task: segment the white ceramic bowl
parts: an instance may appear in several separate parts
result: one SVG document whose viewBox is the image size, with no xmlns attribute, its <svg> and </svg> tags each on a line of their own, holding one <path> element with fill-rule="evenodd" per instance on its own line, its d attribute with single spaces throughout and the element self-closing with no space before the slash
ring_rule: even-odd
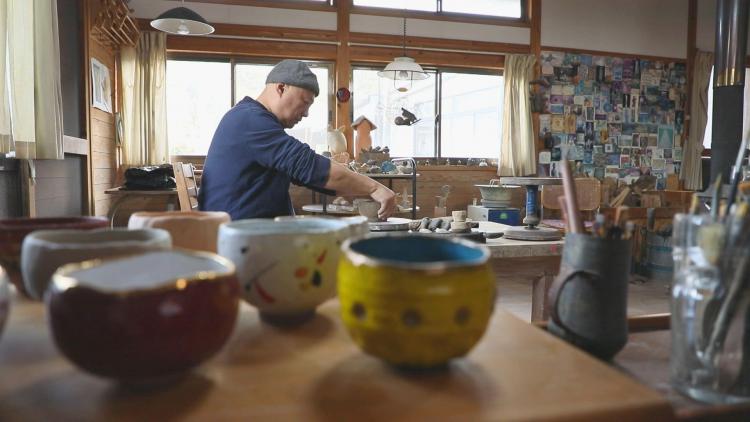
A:
<svg viewBox="0 0 750 422">
<path fill-rule="evenodd" d="M 170 249 L 172 245 L 170 235 L 167 231 L 159 229 L 144 229 L 138 230 L 116 229 L 105 229 L 92 231 L 70 230 L 45 230 L 33 232 L 24 239 L 22 249 L 21 268 L 26 290 L 33 299 L 41 300 L 53 273 L 62 265 L 93 259 L 122 255 L 135 254 L 148 251 Z"/>
<path fill-rule="evenodd" d="M 233 261 L 237 267 L 238 278 L 246 301 L 258 308 L 265 320 L 302 321 L 312 316 L 316 307 L 336 295 L 336 270 L 340 255 L 341 234 L 348 229 L 347 223 L 333 219 L 308 218 L 278 220 L 260 219 L 240 220 L 220 226 L 218 249 L 219 254 Z"/>
</svg>

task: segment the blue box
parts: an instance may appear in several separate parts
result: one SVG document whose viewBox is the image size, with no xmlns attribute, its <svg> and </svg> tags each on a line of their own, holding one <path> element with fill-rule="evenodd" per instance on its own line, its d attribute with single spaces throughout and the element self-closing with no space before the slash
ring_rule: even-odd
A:
<svg viewBox="0 0 750 422">
<path fill-rule="evenodd" d="M 489 221 L 512 226 L 517 226 L 521 224 L 520 208 L 491 208 L 475 205 L 469 205 L 468 208 L 467 217 L 475 221 Z"/>
</svg>

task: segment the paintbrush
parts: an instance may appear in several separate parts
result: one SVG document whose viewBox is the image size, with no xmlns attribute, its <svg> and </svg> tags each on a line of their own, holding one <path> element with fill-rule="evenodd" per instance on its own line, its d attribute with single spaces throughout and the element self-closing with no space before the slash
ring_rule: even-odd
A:
<svg viewBox="0 0 750 422">
<path fill-rule="evenodd" d="M 715 306 L 719 306 L 718 311 L 707 308 L 706 312 L 707 322 L 713 322 L 710 332 L 710 339 L 707 344 L 706 355 L 709 362 L 713 362 L 716 353 L 722 350 L 730 324 L 738 310 L 738 306 L 747 289 L 750 282 L 750 254 L 746 252 L 750 246 L 750 217 L 750 207 L 744 206 L 738 208 L 737 212 L 733 219 L 731 231 L 737 233 L 729 247 L 724 253 L 733 256 L 725 260 L 725 265 L 722 266 L 722 280 L 729 280 L 720 284 L 719 291 L 720 295 L 719 302 Z"/>
<path fill-rule="evenodd" d="M 689 214 L 694 215 L 696 215 L 700 213 L 700 200 L 696 194 L 693 194 L 691 199 L 691 203 L 689 209 Z"/>
<path fill-rule="evenodd" d="M 567 205 L 567 211 L 568 225 L 571 233 L 583 233 L 584 230 L 580 214 L 579 213 L 576 192 L 575 183 L 570 170 L 567 160 L 561 160 L 560 164 L 562 173 L 563 185 L 565 197 L 565 201 Z"/>
<path fill-rule="evenodd" d="M 739 192 L 742 196 L 744 200 L 746 200 L 750 199 L 750 181 L 746 181 L 744 182 L 740 182 L 738 185 L 738 190 Z"/>
<path fill-rule="evenodd" d="M 720 203 L 722 184 L 722 174 L 719 174 L 713 184 L 712 200 L 710 213 L 713 221 L 718 223 L 719 215 Z"/>
<path fill-rule="evenodd" d="M 750 135 L 750 130 L 745 133 L 741 145 L 739 151 L 738 151 L 733 174 L 730 187 L 730 190 L 727 203 L 727 213 L 729 213 L 729 210 L 734 202 L 736 197 L 739 182 L 742 177 L 742 165 L 748 144 L 748 138 Z"/>
</svg>

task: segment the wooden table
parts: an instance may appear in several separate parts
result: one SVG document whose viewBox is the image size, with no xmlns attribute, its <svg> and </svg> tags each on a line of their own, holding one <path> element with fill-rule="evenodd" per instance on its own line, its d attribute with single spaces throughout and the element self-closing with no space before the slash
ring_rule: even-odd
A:
<svg viewBox="0 0 750 422">
<path fill-rule="evenodd" d="M 106 194 L 115 196 L 115 201 L 110 207 L 107 217 L 109 218 L 112 225 L 114 225 L 114 220 L 119 209 L 126 201 L 136 201 L 145 202 L 159 196 L 166 197 L 172 209 L 179 209 L 178 194 L 176 189 L 162 190 L 132 190 L 120 189 L 120 187 L 104 190 L 105 195 Z"/>
<path fill-rule="evenodd" d="M 549 308 L 547 298 L 547 293 L 555 275 L 559 270 L 564 240 L 546 241 L 525 241 L 502 238 L 496 239 L 488 239 L 486 244 L 489 248 L 491 253 L 491 261 L 496 277 L 502 278 L 504 275 L 529 273 L 534 274 L 532 280 L 532 298 L 531 321 L 539 321 L 549 319 Z M 498 232 L 504 232 L 515 227 L 491 222 L 479 222 L 479 230 L 491 233 Z"/>
<path fill-rule="evenodd" d="M 750 404 L 714 406 L 695 401 L 677 392 L 669 382 L 669 364 L 671 339 L 669 330 L 658 330 L 654 331 L 630 333 L 627 345 L 614 359 L 614 365 L 643 384 L 648 386 L 660 393 L 670 401 L 679 420 L 688 421 L 722 422 L 727 421 L 750 421 Z"/>
<path fill-rule="evenodd" d="M 227 345 L 217 356 L 179 382 L 147 390 L 132 390 L 87 374 L 70 365 L 54 348 L 45 322 L 43 304 L 16 300 L 0 344 L 0 419 L 11 421 L 103 420 L 110 421 L 182 420 L 193 421 L 245 420 L 302 421 L 330 420 L 501 421 L 531 420 L 544 421 L 671 421 L 672 409 L 664 397 L 613 368 L 497 308 L 485 336 L 466 358 L 454 360 L 446 369 L 419 372 L 399 371 L 359 351 L 340 323 L 338 301 L 332 300 L 323 305 L 314 319 L 296 328 L 278 328 L 261 323 L 255 310 L 243 304 L 237 326 Z"/>
</svg>

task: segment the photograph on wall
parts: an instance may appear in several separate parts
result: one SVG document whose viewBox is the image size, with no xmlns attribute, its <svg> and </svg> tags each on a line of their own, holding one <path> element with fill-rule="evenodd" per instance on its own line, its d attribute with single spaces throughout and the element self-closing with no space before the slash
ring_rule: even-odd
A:
<svg viewBox="0 0 750 422">
<path fill-rule="evenodd" d="M 666 165 L 666 161 L 662 158 L 652 158 L 652 169 L 656 171 L 663 170 L 664 170 Z"/>
<path fill-rule="evenodd" d="M 111 83 L 108 69 L 105 65 L 94 58 L 91 58 L 91 72 L 92 94 L 92 106 L 96 108 L 112 114 L 111 95 Z"/>
<path fill-rule="evenodd" d="M 674 128 L 667 126 L 659 126 L 658 133 L 658 141 L 657 146 L 664 149 L 668 148 L 672 148 L 674 139 Z"/>
<path fill-rule="evenodd" d="M 674 161 L 682 161 L 683 154 L 682 152 L 682 148 L 678 147 L 674 147 L 672 151 L 672 157 Z"/>
</svg>

